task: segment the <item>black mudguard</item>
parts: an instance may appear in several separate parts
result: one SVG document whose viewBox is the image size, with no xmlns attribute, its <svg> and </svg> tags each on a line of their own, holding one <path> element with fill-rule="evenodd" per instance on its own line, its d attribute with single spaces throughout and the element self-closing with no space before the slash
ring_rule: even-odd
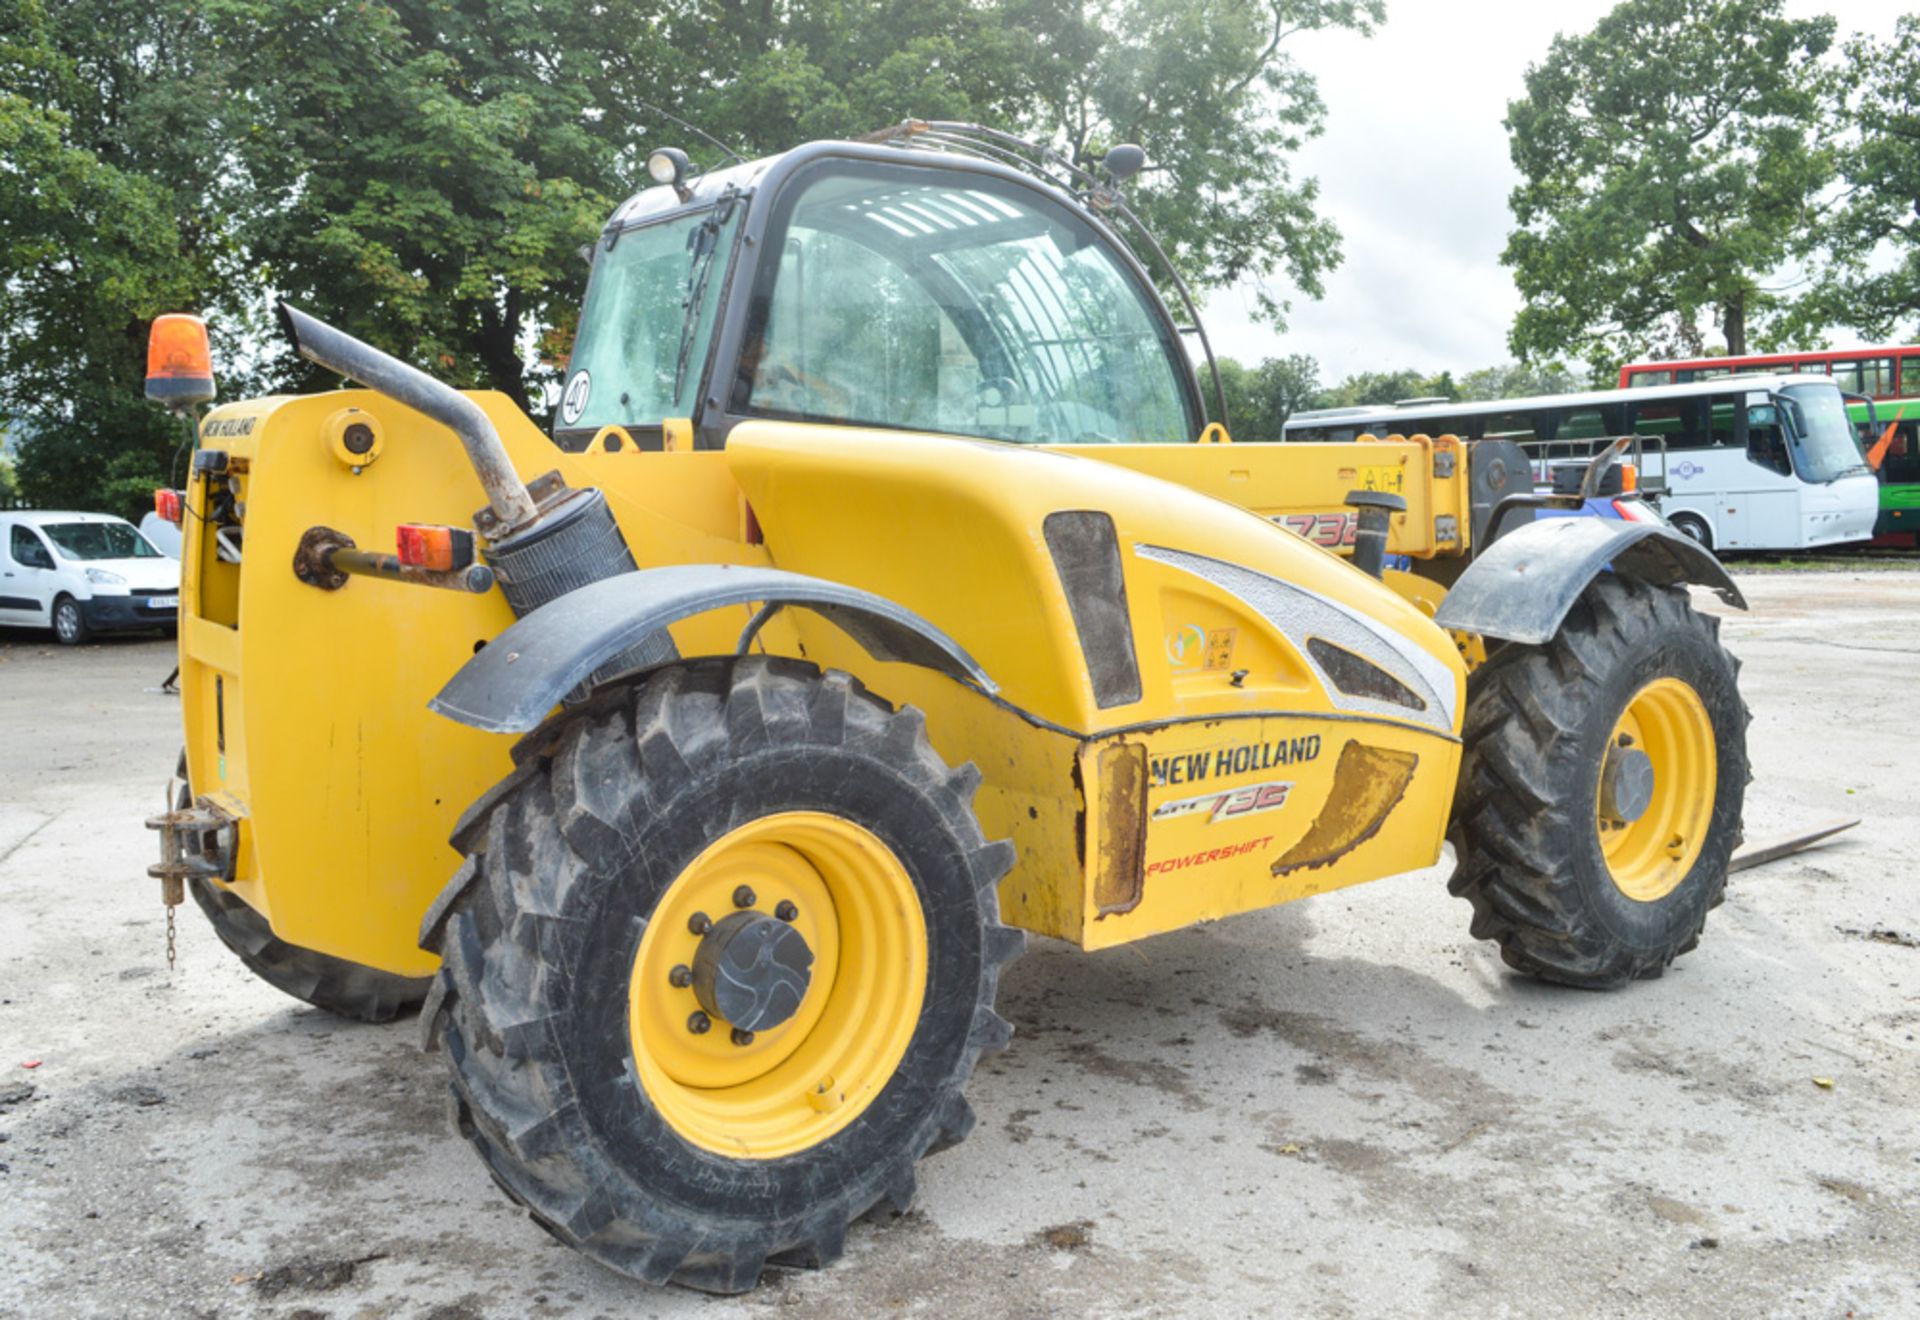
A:
<svg viewBox="0 0 1920 1320">
<path fill-rule="evenodd" d="M 1473 561 L 1448 592 L 1434 619 L 1442 628 L 1536 646 L 1549 642 L 1586 586 L 1601 572 L 1614 571 L 1657 585 L 1691 583 L 1711 588 L 1728 604 L 1745 610 L 1745 600 L 1719 561 L 1704 547 L 1664 525 L 1587 517 L 1541 519 L 1505 533 Z"/>
<path fill-rule="evenodd" d="M 830 581 L 773 569 L 720 565 L 695 565 L 646 569 L 604 579 L 564 595 L 515 622 L 458 671 L 429 704 L 432 710 L 456 721 L 489 732 L 522 732 L 533 729 L 557 703 L 611 657 L 669 624 L 715 609 L 749 603 L 810 608 L 844 630 L 877 660 L 915 663 L 944 673 L 992 695 L 997 686 L 963 648 L 919 615 L 875 594 Z"/>
</svg>

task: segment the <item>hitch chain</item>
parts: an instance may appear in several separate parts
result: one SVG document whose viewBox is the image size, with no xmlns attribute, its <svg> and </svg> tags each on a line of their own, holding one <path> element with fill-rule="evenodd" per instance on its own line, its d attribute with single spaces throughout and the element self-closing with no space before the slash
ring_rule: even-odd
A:
<svg viewBox="0 0 1920 1320">
<path fill-rule="evenodd" d="M 148 867 L 149 876 L 161 880 L 161 895 L 166 917 L 166 954 L 169 971 L 173 970 L 177 959 L 176 909 L 185 899 L 187 878 L 194 876 L 231 881 L 237 848 L 237 822 L 234 816 L 211 804 L 201 805 L 187 800 L 185 785 L 177 780 L 168 782 L 167 795 L 169 810 L 146 821 L 146 826 L 159 832 L 161 861 Z"/>
</svg>

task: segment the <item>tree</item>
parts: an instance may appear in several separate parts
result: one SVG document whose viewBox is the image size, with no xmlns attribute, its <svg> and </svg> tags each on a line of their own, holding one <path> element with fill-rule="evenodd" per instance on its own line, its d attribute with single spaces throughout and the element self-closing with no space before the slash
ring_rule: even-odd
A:
<svg viewBox="0 0 1920 1320">
<path fill-rule="evenodd" d="M 1459 378 L 1456 398 L 1465 401 L 1492 400 L 1577 392 L 1594 387 L 1586 380 L 1559 361 L 1540 364 L 1508 363 L 1467 372 Z M 1618 381 L 1616 376 L 1598 384 L 1598 388 L 1610 388 Z"/>
<path fill-rule="evenodd" d="M 1383 16 L 1381 0 L 986 0 L 950 7 L 905 0 L 671 1 L 638 9 L 574 0 L 63 0 L 12 0 L 0 18 L 0 405 L 21 421 L 20 482 L 38 501 L 119 507 L 168 474 L 179 434 L 171 420 L 139 401 L 147 321 L 163 309 L 209 312 L 224 394 L 313 386 L 326 375 L 292 358 L 269 327 L 270 299 L 289 300 L 459 385 L 501 388 L 539 417 L 573 330 L 587 269 L 578 256 L 623 197 L 645 185 L 646 149 L 677 143 L 710 168 L 727 156 L 652 107 L 664 105 L 748 155 L 785 149 L 809 138 L 864 132 L 912 116 L 972 119 L 1034 135 L 1089 165 L 1119 141 L 1140 141 L 1151 163 L 1128 189 L 1190 281 L 1202 289 L 1253 275 L 1285 283 L 1263 305 L 1277 321 L 1294 289 L 1314 296 L 1339 257 L 1337 233 L 1289 162 L 1325 113 L 1312 77 L 1291 55 L 1304 34 L 1336 27 L 1369 31 Z"/>
<path fill-rule="evenodd" d="M 1318 184 L 1294 177 L 1290 157 L 1322 124 L 1325 110 L 1312 75 L 1289 54 L 1302 35 L 1340 27 L 1369 33 L 1384 17 L 1384 0 L 988 0 L 966 5 L 929 5 L 917 0 L 799 0 L 784 6 L 731 2 L 682 10 L 667 24 L 668 42 L 681 57 L 666 74 L 687 117 L 751 151 L 782 150 L 808 138 L 859 134 L 911 117 L 977 120 L 1043 140 L 1084 166 L 1096 166 L 1110 146 L 1130 141 L 1145 147 L 1150 164 L 1128 189 L 1131 205 L 1153 229 L 1188 282 L 1202 289 L 1279 275 L 1313 298 L 1340 259 L 1338 230 L 1317 212 Z M 1264 289 L 1258 303 L 1269 322 L 1283 324 L 1288 298 Z"/>
<path fill-rule="evenodd" d="M 1893 35 L 1884 44 L 1863 36 L 1848 43 L 1836 100 L 1837 117 L 1855 130 L 1840 150 L 1839 167 L 1844 189 L 1827 234 L 1826 257 L 1807 294 L 1796 304 L 1793 331 L 1805 339 L 1833 325 L 1845 325 L 1874 340 L 1920 333 L 1920 16 L 1906 15 L 1897 20 Z"/>
<path fill-rule="evenodd" d="M 1319 390 L 1317 361 L 1309 355 L 1295 354 L 1280 358 L 1268 358 L 1250 368 L 1229 357 L 1217 359 L 1222 387 L 1226 397 L 1230 428 L 1237 441 L 1279 441 L 1285 422 L 1292 413 L 1306 407 Z M 1210 385 L 1202 373 L 1202 386 Z"/>
<path fill-rule="evenodd" d="M 1429 376 L 1410 369 L 1390 372 L 1362 372 L 1353 374 L 1316 396 L 1312 406 L 1319 408 L 1387 405 L 1406 399 L 1435 397 L 1449 399 L 1458 398 L 1458 389 L 1449 372 Z"/>
<path fill-rule="evenodd" d="M 1509 198 L 1516 225 L 1502 256 L 1526 301 L 1509 334 L 1510 345 L 1524 359 L 1575 351 L 1600 371 L 1638 352 L 1662 317 L 1688 321 L 1710 311 L 1732 354 L 1746 352 L 1750 328 L 1780 306 L 1779 292 L 1764 282 L 1785 260 L 1806 253 L 1815 239 L 1814 204 L 1834 174 L 1823 121 L 1820 59 L 1834 39 L 1833 18 L 1784 18 L 1781 0 L 1624 0 L 1585 35 L 1556 37 L 1545 60 L 1526 71 L 1526 96 L 1509 104 L 1510 152 L 1523 180 Z"/>
<path fill-rule="evenodd" d="M 144 404 L 141 393 L 147 323 L 159 310 L 220 303 L 218 292 L 234 273 L 222 220 L 203 205 L 218 165 L 200 105 L 219 91 L 195 60 L 200 27 L 192 17 L 122 0 L 68 0 L 55 22 L 41 0 L 17 0 L 0 18 L 0 212 L 0 406 L 17 424 L 16 475 L 23 495 L 35 504 L 136 513 L 167 475 L 182 434 L 173 420 Z"/>
</svg>

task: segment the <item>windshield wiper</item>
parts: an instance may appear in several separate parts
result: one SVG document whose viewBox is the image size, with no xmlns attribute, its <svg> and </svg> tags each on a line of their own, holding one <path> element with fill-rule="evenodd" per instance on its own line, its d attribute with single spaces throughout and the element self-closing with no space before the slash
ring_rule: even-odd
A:
<svg viewBox="0 0 1920 1320">
<path fill-rule="evenodd" d="M 688 292 L 683 303 L 683 316 L 676 358 L 676 366 L 672 389 L 672 399 L 677 404 L 689 365 L 695 336 L 704 302 L 705 291 L 719 245 L 720 230 L 730 216 L 735 202 L 736 190 L 730 187 L 690 237 L 693 255 L 688 274 Z"/>
</svg>

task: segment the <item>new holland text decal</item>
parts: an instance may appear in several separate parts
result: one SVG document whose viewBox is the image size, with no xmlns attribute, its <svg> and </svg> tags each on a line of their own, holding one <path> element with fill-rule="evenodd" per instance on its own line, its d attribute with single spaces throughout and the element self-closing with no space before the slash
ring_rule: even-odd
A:
<svg viewBox="0 0 1920 1320">
<path fill-rule="evenodd" d="M 1321 736 L 1315 734 L 1288 739 L 1204 749 L 1150 758 L 1149 767 L 1151 787 L 1157 788 L 1212 779 L 1220 779 L 1317 759 L 1321 749 Z"/>
</svg>

